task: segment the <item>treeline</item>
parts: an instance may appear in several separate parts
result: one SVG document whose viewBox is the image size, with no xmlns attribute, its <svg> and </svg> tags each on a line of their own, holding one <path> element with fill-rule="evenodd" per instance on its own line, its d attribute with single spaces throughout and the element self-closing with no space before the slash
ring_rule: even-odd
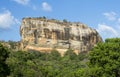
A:
<svg viewBox="0 0 120 77">
<path fill-rule="evenodd" d="M 70 49 L 65 53 L 64 57 L 61 57 L 59 53 L 55 50 L 52 50 L 51 53 L 42 53 L 35 51 L 32 50 L 28 52 L 24 51 L 13 51 L 5 47 L 0 44 L 0 77 L 120 77 L 120 40 L 119 38 L 115 38 L 113 39 L 106 39 L 106 41 L 102 43 L 98 43 L 89 53 L 81 53 L 78 55 L 77 55 Z"/>
<path fill-rule="evenodd" d="M 86 61 L 86 57 L 87 59 L 86 53 L 81 53 L 80 55 L 76 55 L 71 49 L 66 52 L 64 57 L 60 57 L 62 56 L 57 52 L 59 51 L 53 50 L 52 49 L 51 53 L 43 53 L 36 51 L 31 50 L 31 51 L 28 52 L 24 51 L 13 51 L 9 50 L 4 47 L 2 48 L 4 48 L 9 52 L 9 56 L 7 58 L 5 63 L 10 70 L 5 70 L 10 73 L 8 73 L 8 77 L 73 77 L 77 76 L 77 73 L 76 72 L 80 69 L 78 68 L 82 68 L 86 67 L 85 63 Z M 4 75 L 3 77 L 5 77 Z M 2 75 L 0 76 L 1 77 Z"/>
<path fill-rule="evenodd" d="M 85 63 L 83 62 L 82 64 L 82 60 L 83 60 L 85 56 L 82 56 L 82 57 L 79 55 L 74 54 L 72 50 L 70 50 L 66 53 L 64 57 L 61 57 L 59 53 L 55 50 L 54 49 L 51 53 L 51 54 L 46 53 L 42 53 L 34 51 L 26 52 L 23 51 L 11 52 L 8 59 L 6 60 L 8 61 L 6 61 L 9 66 L 11 70 L 10 77 L 74 77 L 76 75 L 76 71 L 80 69 L 78 68 L 83 68 L 85 67 Z M 70 51 L 73 54 L 69 54 Z M 85 55 L 84 52 L 83 55 Z"/>
</svg>

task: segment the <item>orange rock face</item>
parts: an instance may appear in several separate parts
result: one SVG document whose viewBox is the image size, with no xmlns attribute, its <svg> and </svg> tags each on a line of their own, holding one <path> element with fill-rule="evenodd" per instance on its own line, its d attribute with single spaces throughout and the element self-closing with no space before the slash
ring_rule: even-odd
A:
<svg viewBox="0 0 120 77">
<path fill-rule="evenodd" d="M 63 22 L 64 21 L 53 20 L 41 18 L 24 18 L 22 21 L 21 28 L 20 26 L 21 42 L 21 48 L 24 49 L 29 49 L 33 46 L 36 50 L 45 51 L 50 49 L 55 48 L 62 52 L 62 51 L 67 49 L 70 48 L 74 50 L 79 53 L 80 52 L 84 52 L 88 51 L 98 42 L 102 42 L 102 40 L 97 31 L 83 24 L 79 23 Z"/>
</svg>

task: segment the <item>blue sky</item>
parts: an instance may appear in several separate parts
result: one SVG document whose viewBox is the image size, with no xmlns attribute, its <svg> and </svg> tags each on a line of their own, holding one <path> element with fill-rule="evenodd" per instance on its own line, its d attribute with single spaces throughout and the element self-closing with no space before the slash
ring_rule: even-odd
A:
<svg viewBox="0 0 120 77">
<path fill-rule="evenodd" d="M 0 0 L 0 40 L 7 40 L 5 41 L 11 40 L 18 41 L 21 39 L 19 33 L 19 29 L 21 22 L 22 18 L 27 17 L 38 17 L 45 16 L 48 18 L 52 18 L 60 20 L 67 19 L 68 21 L 75 22 L 80 22 L 85 24 L 97 30 L 102 37 L 104 39 L 114 37 L 120 37 L 120 0 Z"/>
</svg>

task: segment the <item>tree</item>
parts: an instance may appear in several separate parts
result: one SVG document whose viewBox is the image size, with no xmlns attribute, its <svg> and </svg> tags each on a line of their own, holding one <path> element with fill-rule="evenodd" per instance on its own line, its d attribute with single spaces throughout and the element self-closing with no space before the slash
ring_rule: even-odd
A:
<svg viewBox="0 0 120 77">
<path fill-rule="evenodd" d="M 51 59 L 51 60 L 55 60 L 59 61 L 61 57 L 60 53 L 56 50 L 54 48 L 49 55 L 48 53 L 49 56 L 47 57 Z"/>
<path fill-rule="evenodd" d="M 120 77 L 120 39 L 116 38 L 112 38 L 114 39 L 106 39 L 104 43 L 101 43 L 97 44 L 97 46 L 92 49 L 89 54 L 89 60 L 88 64 L 89 68 L 89 76 L 92 77 Z"/>
<path fill-rule="evenodd" d="M 67 23 L 67 20 L 65 19 L 62 20 L 64 21 L 62 22 Z"/>
<path fill-rule="evenodd" d="M 68 60 L 74 60 L 78 57 L 77 56 L 73 50 L 72 49 L 68 49 L 65 54 L 64 57 L 64 58 L 68 58 Z"/>
<path fill-rule="evenodd" d="M 43 19 L 46 19 L 45 15 L 44 17 L 43 15 Z"/>
<path fill-rule="evenodd" d="M 6 63 L 6 59 L 7 59 L 9 54 L 8 49 L 1 44 L 0 45 L 0 77 L 7 77 L 5 76 L 9 75 L 10 71 L 7 64 Z"/>
<path fill-rule="evenodd" d="M 7 62 L 7 63 L 10 67 L 11 71 L 10 69 L 11 72 L 9 76 L 10 77 L 81 77 L 82 74 L 81 69 L 85 67 L 85 63 L 82 62 L 82 59 L 76 59 L 79 57 L 71 50 L 71 49 L 66 52 L 64 57 L 61 57 L 61 56 L 58 51 L 57 52 L 54 48 L 51 52 L 52 53 L 44 53 L 36 51 L 30 50 L 28 51 L 30 52 L 22 51 L 14 51 L 10 52 L 9 57 L 6 62 Z M 82 53 L 81 56 L 80 58 L 82 57 Z M 83 76 L 85 77 L 84 74 Z M 81 74 L 79 74 L 80 72 Z M 84 70 L 83 71 L 84 73 Z"/>
</svg>

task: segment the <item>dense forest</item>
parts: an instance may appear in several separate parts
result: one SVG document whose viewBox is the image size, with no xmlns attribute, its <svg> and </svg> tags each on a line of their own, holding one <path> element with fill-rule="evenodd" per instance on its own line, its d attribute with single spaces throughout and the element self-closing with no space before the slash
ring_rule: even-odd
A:
<svg viewBox="0 0 120 77">
<path fill-rule="evenodd" d="M 64 56 L 62 58 L 61 55 L 54 49 L 50 52 L 52 53 L 43 53 L 36 51 L 32 50 L 26 51 L 20 51 L 22 50 L 16 51 L 14 50 L 6 47 L 1 44 L 0 45 L 0 77 L 120 77 L 120 39 L 118 38 L 114 38 L 110 39 L 106 39 L 105 42 L 99 43 L 93 48 L 88 52 L 82 52 L 78 55 L 75 54 L 72 49 L 68 49 Z"/>
</svg>

